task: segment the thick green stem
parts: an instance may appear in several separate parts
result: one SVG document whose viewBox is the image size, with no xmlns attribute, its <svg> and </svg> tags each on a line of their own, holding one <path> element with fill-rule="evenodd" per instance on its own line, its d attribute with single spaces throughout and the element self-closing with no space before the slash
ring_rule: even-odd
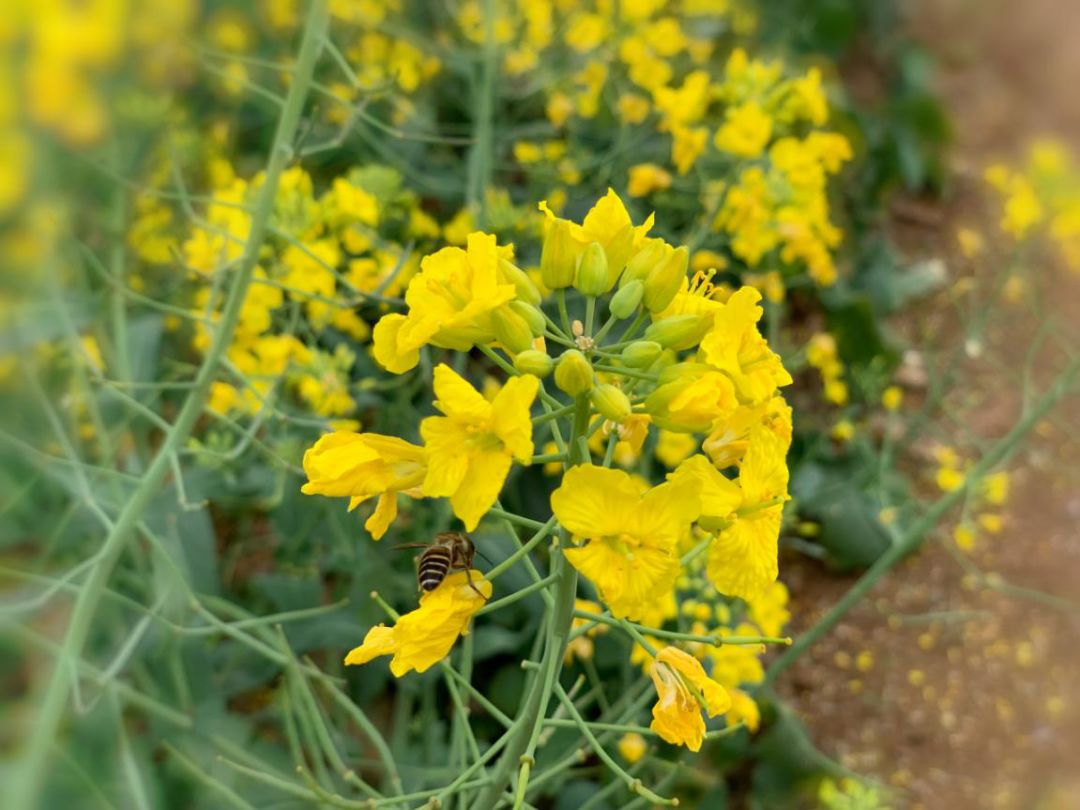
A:
<svg viewBox="0 0 1080 810">
<path fill-rule="evenodd" d="M 544 654 L 540 670 L 510 731 L 506 749 L 492 771 L 491 780 L 472 805 L 473 810 L 488 810 L 496 806 L 510 782 L 515 769 L 519 769 L 519 779 L 515 807 L 522 804 L 535 749 L 541 733 L 548 705 L 557 683 L 570 633 L 577 590 L 577 571 L 567 561 L 560 550 L 553 550 L 552 574 L 555 578 L 553 593 L 553 603 L 548 620 Z M 585 434 L 588 428 L 591 412 L 588 395 L 576 398 L 570 445 L 568 467 L 584 461 L 577 439 Z M 562 544 L 569 543 L 569 537 L 563 531 Z"/>
<path fill-rule="evenodd" d="M 231 342 L 271 214 L 280 175 L 285 167 L 319 52 L 319 42 L 327 25 L 326 0 L 314 0 L 298 57 L 296 74 L 277 126 L 264 182 L 258 192 L 249 238 L 239 267 L 235 271 L 212 343 L 173 426 L 166 435 L 138 488 L 133 492 L 104 541 L 97 560 L 78 595 L 63 640 L 60 656 L 52 673 L 19 767 L 13 770 L 6 807 L 30 808 L 37 807 L 49 757 L 76 674 L 75 664 L 80 657 L 110 575 L 148 504 L 158 494 L 173 455 L 182 448 L 203 409 L 221 358 Z"/>
<path fill-rule="evenodd" d="M 1027 434 L 1070 390 L 1080 372 L 1080 358 L 1077 358 L 1063 371 L 1050 388 L 1033 406 L 969 471 L 962 486 L 938 499 L 916 523 L 887 551 L 879 558 L 828 612 L 812 627 L 800 636 L 794 644 L 770 666 L 759 689 L 766 689 L 812 645 L 836 625 L 892 567 L 918 547 L 926 536 L 951 508 L 965 498 L 971 486 L 1004 460 L 1016 449 Z"/>
</svg>

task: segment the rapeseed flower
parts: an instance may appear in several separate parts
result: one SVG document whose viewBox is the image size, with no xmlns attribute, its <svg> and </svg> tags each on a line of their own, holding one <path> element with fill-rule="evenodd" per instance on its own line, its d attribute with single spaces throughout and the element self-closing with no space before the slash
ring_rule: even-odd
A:
<svg viewBox="0 0 1080 810">
<path fill-rule="evenodd" d="M 498 498 L 513 461 L 529 465 L 534 451 L 530 409 L 538 391 L 539 381 L 532 375 L 513 376 L 489 402 L 470 384 L 445 364 L 439 364 L 434 373 L 435 406 L 445 415 L 425 418 L 420 425 L 427 468 L 421 489 L 426 496 L 449 497 L 455 515 L 461 519 L 468 531 L 472 531 Z"/>
<path fill-rule="evenodd" d="M 478 570 L 468 572 L 460 571 L 449 574 L 438 587 L 421 595 L 419 607 L 397 619 L 392 628 L 381 624 L 370 629 L 361 645 L 351 650 L 344 659 L 345 665 L 361 665 L 379 656 L 391 655 L 390 669 L 395 677 L 400 677 L 412 670 L 422 673 L 447 656 L 458 638 L 469 633 L 469 625 L 474 615 L 491 596 L 492 586 Z"/>
<path fill-rule="evenodd" d="M 419 359 L 419 349 L 426 344 L 465 352 L 475 345 L 494 342 L 495 338 L 491 315 L 492 311 L 515 298 L 515 285 L 501 281 L 497 261 L 508 252 L 497 247 L 494 236 L 477 232 L 467 235 L 467 249 L 447 247 L 421 260 L 420 272 L 410 281 L 405 297 L 409 310 L 406 315 L 395 313 L 383 316 L 374 329 L 374 356 L 389 372 L 402 373 L 415 367 Z"/>
<path fill-rule="evenodd" d="M 748 449 L 740 467 L 739 482 L 742 503 L 733 511 L 734 523 L 719 532 L 708 550 L 707 571 L 710 580 L 721 593 L 750 600 L 758 596 L 762 590 L 776 579 L 778 572 L 778 542 L 783 506 L 787 498 L 788 471 L 786 461 L 788 442 L 763 423 L 751 429 Z"/>
<path fill-rule="evenodd" d="M 334 497 L 348 497 L 350 511 L 371 498 L 378 497 L 377 507 L 364 525 L 374 539 L 379 540 L 397 515 L 397 499 L 399 492 L 412 497 L 422 497 L 421 485 L 426 475 L 424 449 L 396 437 L 346 431 L 337 431 L 322 437 L 304 453 L 303 466 L 309 481 L 300 488 L 304 494 L 316 494 Z"/>
<path fill-rule="evenodd" d="M 564 550 L 566 559 L 595 584 L 603 600 L 615 616 L 633 619 L 643 615 L 651 604 L 670 591 L 679 572 L 678 543 L 699 513 L 696 488 L 691 484 L 666 483 L 650 489 L 625 472 L 586 464 L 570 469 L 551 497 L 552 510 L 563 527 L 584 544 Z"/>
<path fill-rule="evenodd" d="M 702 717 L 702 709 L 711 718 L 730 710 L 732 702 L 726 689 L 708 676 L 697 659 L 680 649 L 668 646 L 659 651 L 650 669 L 650 674 L 658 694 L 658 700 L 652 709 L 653 719 L 649 727 L 666 741 L 673 744 L 682 745 L 695 752 L 700 750 L 705 734 L 705 723 Z"/>
</svg>

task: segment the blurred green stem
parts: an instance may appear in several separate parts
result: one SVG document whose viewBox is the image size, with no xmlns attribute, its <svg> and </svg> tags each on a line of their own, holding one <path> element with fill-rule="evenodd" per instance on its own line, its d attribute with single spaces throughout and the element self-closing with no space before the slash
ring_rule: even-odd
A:
<svg viewBox="0 0 1080 810">
<path fill-rule="evenodd" d="M 466 203 L 477 212 L 477 227 L 482 228 L 486 227 L 486 213 L 485 190 L 490 183 L 493 150 L 494 98 L 498 51 L 494 33 L 496 13 L 494 0 L 484 0 L 485 34 L 479 87 L 475 99 L 476 116 L 473 128 L 473 145 L 469 157 L 466 191 Z"/>
<path fill-rule="evenodd" d="M 77 672 L 76 667 L 110 575 L 147 505 L 158 494 L 172 457 L 183 446 L 202 411 L 220 361 L 231 340 L 272 211 L 280 175 L 285 168 L 319 52 L 319 43 L 327 24 L 326 0 L 313 0 L 298 58 L 296 75 L 281 114 L 271 148 L 265 180 L 259 190 L 249 238 L 239 267 L 235 270 L 218 327 L 192 387 L 171 429 L 165 436 L 139 487 L 133 492 L 102 545 L 99 558 L 76 599 L 57 663 L 51 676 L 21 762 L 9 784 L 7 807 L 32 808 L 38 805 L 48 760 Z"/>
</svg>

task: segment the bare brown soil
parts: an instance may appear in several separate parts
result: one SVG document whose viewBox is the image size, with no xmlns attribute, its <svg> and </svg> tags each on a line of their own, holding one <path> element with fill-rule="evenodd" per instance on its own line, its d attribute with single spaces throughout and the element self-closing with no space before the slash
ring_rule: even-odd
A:
<svg viewBox="0 0 1080 810">
<path fill-rule="evenodd" d="M 1073 397 L 1037 428 L 1029 444 L 1006 465 L 1014 479 L 1001 534 L 981 536 L 974 550 L 960 554 L 950 540 L 957 515 L 946 521 L 918 553 L 900 565 L 778 684 L 778 692 L 793 703 L 820 749 L 847 767 L 897 788 L 896 806 L 918 808 L 1080 808 L 1080 613 L 1063 603 L 1080 604 L 1080 398 Z M 956 248 L 956 228 L 992 222 L 980 171 L 991 159 L 1016 159 L 1033 136 L 1054 135 L 1080 156 L 1080 4 L 1073 0 L 922 0 L 910 6 L 910 28 L 938 60 L 940 92 L 955 125 L 956 143 L 951 152 L 949 193 L 943 203 L 900 200 L 894 235 L 909 259 L 943 258 L 952 280 L 949 289 L 894 326 L 915 346 L 928 342 L 943 349 L 925 358 L 932 370 L 965 341 L 965 295 L 985 295 L 1002 254 L 991 250 L 975 263 L 964 262 Z M 921 441 L 905 449 L 906 465 L 933 496 L 931 448 L 936 441 L 959 445 L 1000 437 L 1017 419 L 1022 403 L 1016 376 L 1044 318 L 1019 305 L 995 315 L 981 338 L 966 348 L 952 392 Z M 1062 365 L 1066 344 L 1080 348 L 1080 277 L 1050 265 L 1025 268 L 1027 282 L 1044 293 L 1047 310 L 1062 326 L 1041 346 L 1033 377 L 1043 386 Z M 794 633 L 814 623 L 852 582 L 803 563 L 793 563 L 784 575 L 793 594 Z"/>
</svg>

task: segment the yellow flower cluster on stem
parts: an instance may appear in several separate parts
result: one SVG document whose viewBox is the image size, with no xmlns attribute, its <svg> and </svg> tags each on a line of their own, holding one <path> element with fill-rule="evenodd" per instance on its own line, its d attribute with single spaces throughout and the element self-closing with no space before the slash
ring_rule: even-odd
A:
<svg viewBox="0 0 1080 810">
<path fill-rule="evenodd" d="M 651 733 L 697 751 L 705 738 L 705 715 L 753 726 L 757 709 L 738 687 L 753 679 L 755 671 L 719 664 L 718 645 L 759 644 L 756 627 L 778 632 L 787 612 L 759 608 L 761 622 L 740 633 L 685 634 L 663 629 L 690 571 L 716 599 L 745 600 L 742 613 L 770 603 L 777 574 L 777 546 L 787 488 L 786 454 L 791 435 L 791 414 L 778 391 L 792 380 L 757 327 L 763 313 L 758 290 L 747 286 L 726 296 L 703 277 L 690 278 L 688 249 L 648 235 L 654 218 L 634 219 L 617 193 L 609 190 L 579 222 L 561 218 L 543 204 L 539 272 L 531 276 L 516 266 L 514 249 L 479 231 L 467 235 L 464 247 L 446 247 L 424 258 L 405 295 L 406 311 L 384 315 L 374 330 L 373 357 L 392 373 L 431 373 L 436 413 L 418 424 L 419 443 L 373 433 L 340 431 L 323 437 L 305 454 L 306 493 L 348 498 L 350 510 L 377 498 L 364 526 L 377 539 L 393 529 L 401 496 L 445 499 L 466 532 L 479 528 L 489 514 L 536 529 L 536 534 L 485 580 L 482 570 L 454 571 L 391 627 L 375 626 L 345 661 L 356 665 L 389 654 L 394 675 L 426 669 L 445 657 L 493 592 L 492 580 L 550 539 L 547 574 L 533 586 L 548 591 L 540 659 L 509 731 L 509 739 L 476 806 L 494 804 L 517 769 L 517 800 L 525 799 L 534 756 L 563 665 L 591 666 L 596 621 L 622 629 L 651 660 L 648 669 L 657 690 Z M 517 515 L 496 508 L 515 468 L 541 461 L 562 478 L 550 496 L 551 517 Z M 631 459 L 660 434 L 686 437 L 668 479 L 653 483 L 612 466 L 618 444 Z M 421 357 L 474 351 L 474 363 L 490 364 L 506 378 L 479 391 L 467 378 L 471 363 L 421 362 Z M 690 649 L 670 644 L 657 652 L 646 639 L 654 634 Z M 491 604 L 492 610 L 519 598 L 511 593 Z"/>
</svg>

